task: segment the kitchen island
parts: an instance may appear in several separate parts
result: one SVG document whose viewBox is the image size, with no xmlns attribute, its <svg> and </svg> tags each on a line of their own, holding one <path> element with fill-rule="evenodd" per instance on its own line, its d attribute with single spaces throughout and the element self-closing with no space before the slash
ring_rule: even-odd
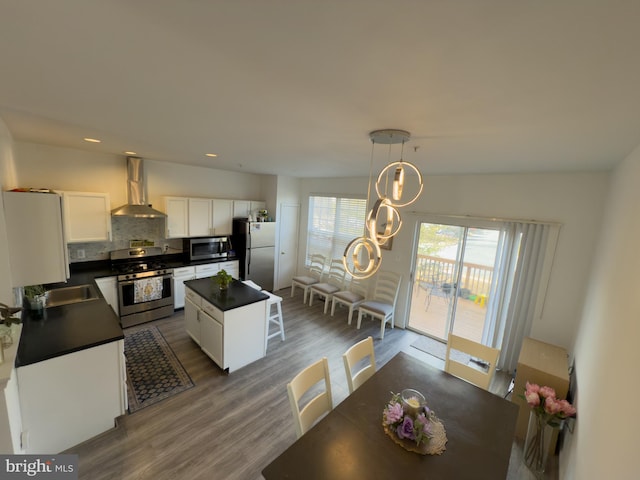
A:
<svg viewBox="0 0 640 480">
<path fill-rule="evenodd" d="M 211 277 L 185 281 L 186 294 L 185 303 L 185 321 L 187 333 L 218 366 L 227 372 L 240 368 L 265 356 L 265 335 L 268 295 L 248 286 L 237 280 L 233 281 L 226 290 L 221 290 Z"/>
</svg>

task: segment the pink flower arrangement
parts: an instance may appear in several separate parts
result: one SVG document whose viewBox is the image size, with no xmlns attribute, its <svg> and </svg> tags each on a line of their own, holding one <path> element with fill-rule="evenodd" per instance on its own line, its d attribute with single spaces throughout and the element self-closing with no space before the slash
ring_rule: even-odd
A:
<svg viewBox="0 0 640 480">
<path fill-rule="evenodd" d="M 532 383 L 526 382 L 525 392 L 523 397 L 536 414 L 545 417 L 545 423 L 555 426 L 559 426 L 562 420 L 575 415 L 577 411 L 567 400 L 562 399 L 560 400 L 556 398 L 556 393 L 553 388 L 546 386 L 541 386 Z"/>
<path fill-rule="evenodd" d="M 398 438 L 413 441 L 418 446 L 429 441 L 431 437 L 431 420 L 433 416 L 433 412 L 426 406 L 421 407 L 416 416 L 404 410 L 401 399 L 399 394 L 393 394 L 391 399 L 383 411 L 383 422 L 390 430 L 394 431 Z"/>
</svg>

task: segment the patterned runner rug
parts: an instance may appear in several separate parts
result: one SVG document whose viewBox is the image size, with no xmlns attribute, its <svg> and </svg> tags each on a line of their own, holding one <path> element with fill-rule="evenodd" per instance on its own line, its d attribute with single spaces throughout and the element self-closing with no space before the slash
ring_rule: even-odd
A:
<svg viewBox="0 0 640 480">
<path fill-rule="evenodd" d="M 125 351 L 127 374 L 127 389 L 129 408 L 129 413 L 133 413 L 138 410 L 161 401 L 171 396 L 184 391 L 195 385 L 156 326 L 144 326 L 125 330 Z"/>
</svg>

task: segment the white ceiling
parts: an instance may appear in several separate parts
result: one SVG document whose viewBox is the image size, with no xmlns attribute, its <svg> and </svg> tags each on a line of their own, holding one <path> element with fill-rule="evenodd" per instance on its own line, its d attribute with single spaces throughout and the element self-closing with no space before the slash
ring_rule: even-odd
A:
<svg viewBox="0 0 640 480">
<path fill-rule="evenodd" d="M 118 154 L 131 149 L 144 158 L 241 171 L 309 177 L 367 175 L 372 151 L 368 131 L 397 127 L 413 133 L 403 155 L 428 174 L 596 171 L 610 169 L 640 144 L 640 2 L 636 0 L 269 0 L 0 0 L 0 114 L 15 139 Z M 87 144 L 82 137 L 101 138 L 102 144 Z M 219 154 L 215 159 L 203 156 L 207 151 Z"/>
</svg>

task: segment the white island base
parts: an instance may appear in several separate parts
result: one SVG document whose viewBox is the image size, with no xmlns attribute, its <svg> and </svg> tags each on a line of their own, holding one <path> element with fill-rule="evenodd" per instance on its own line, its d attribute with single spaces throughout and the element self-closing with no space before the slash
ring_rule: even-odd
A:
<svg viewBox="0 0 640 480">
<path fill-rule="evenodd" d="M 204 297 L 186 285 L 185 296 L 185 320 L 187 333 L 218 366 L 227 372 L 236 370 L 265 356 L 265 338 L 266 302 L 267 296 L 256 291 L 265 298 L 251 303 L 226 310 L 220 309 L 207 300 L 210 296 Z M 241 284 L 234 286 L 254 290 Z M 187 283 L 200 282 L 200 280 L 195 280 Z M 228 295 L 232 295 L 231 290 Z"/>
</svg>

